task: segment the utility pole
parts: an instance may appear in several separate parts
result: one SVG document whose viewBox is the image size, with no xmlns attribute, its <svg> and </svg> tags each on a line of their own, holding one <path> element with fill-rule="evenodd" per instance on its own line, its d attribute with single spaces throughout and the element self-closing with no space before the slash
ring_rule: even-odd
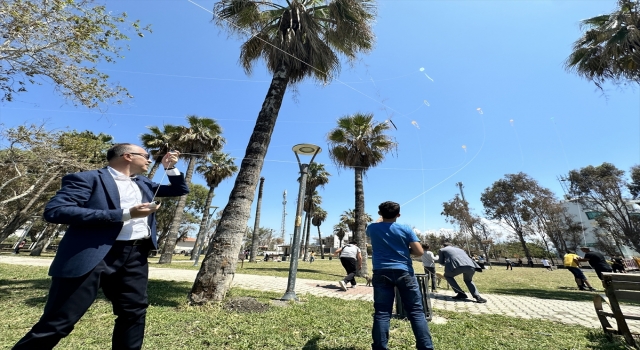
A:
<svg viewBox="0 0 640 350">
<path fill-rule="evenodd" d="M 463 183 L 461 182 L 457 182 L 456 184 L 459 188 L 462 199 L 467 211 L 466 215 L 470 217 L 470 215 L 468 211 L 468 204 L 465 199 L 463 189 Z M 465 234 L 465 237 L 467 245 L 467 252 L 470 257 L 471 257 L 471 255 L 468 238 Z M 475 233 L 473 231 L 473 225 L 466 222 L 465 225 L 469 226 L 469 230 L 475 237 Z"/>
</svg>

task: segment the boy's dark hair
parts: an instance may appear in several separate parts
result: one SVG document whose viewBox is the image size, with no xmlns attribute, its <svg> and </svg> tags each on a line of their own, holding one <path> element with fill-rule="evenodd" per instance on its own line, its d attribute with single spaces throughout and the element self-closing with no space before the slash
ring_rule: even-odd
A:
<svg viewBox="0 0 640 350">
<path fill-rule="evenodd" d="M 448 241 L 444 241 L 442 245 L 445 247 L 453 245 L 452 244 L 452 243 Z"/>
<path fill-rule="evenodd" d="M 114 158 L 117 157 L 121 156 L 127 152 L 128 152 L 130 148 L 133 144 L 129 143 L 117 143 L 119 144 L 114 144 L 107 152 L 107 161 L 109 161 Z"/>
<path fill-rule="evenodd" d="M 400 212 L 400 206 L 397 202 L 387 201 L 382 203 L 379 206 L 379 214 L 385 219 L 393 219 L 397 217 Z"/>
<path fill-rule="evenodd" d="M 430 245 L 427 243 L 422 243 L 421 245 L 424 250 L 428 250 L 430 249 Z"/>
<path fill-rule="evenodd" d="M 354 239 L 350 239 L 348 242 L 348 244 L 357 244 L 356 240 Z"/>
</svg>

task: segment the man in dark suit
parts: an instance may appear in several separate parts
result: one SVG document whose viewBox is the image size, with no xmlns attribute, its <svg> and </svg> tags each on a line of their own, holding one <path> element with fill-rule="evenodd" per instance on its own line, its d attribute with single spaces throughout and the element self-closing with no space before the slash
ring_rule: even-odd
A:
<svg viewBox="0 0 640 350">
<path fill-rule="evenodd" d="M 66 175 L 62 180 L 61 188 L 45 207 L 44 217 L 48 222 L 69 225 L 49 270 L 52 282 L 42 317 L 24 337 L 15 345 L 13 349 L 51 349 L 73 330 L 75 324 L 83 315 L 94 301 L 100 288 L 112 303 L 116 317 L 112 340 L 112 349 L 140 349 L 143 343 L 146 310 L 148 305 L 147 296 L 148 266 L 147 258 L 149 251 L 157 245 L 155 213 L 159 209 L 150 203 L 156 197 L 181 196 L 190 192 L 181 173 L 173 166 L 178 160 L 179 152 L 168 153 L 161 159 L 171 185 L 160 185 L 139 174 L 145 174 L 151 161 L 149 154 L 142 148 L 136 145 L 123 143 L 114 145 L 107 153 L 108 166 L 102 169 Z"/>
</svg>

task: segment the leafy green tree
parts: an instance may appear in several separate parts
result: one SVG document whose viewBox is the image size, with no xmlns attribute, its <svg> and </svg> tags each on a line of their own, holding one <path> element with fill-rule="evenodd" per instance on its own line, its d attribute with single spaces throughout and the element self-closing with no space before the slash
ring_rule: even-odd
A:
<svg viewBox="0 0 640 350">
<path fill-rule="evenodd" d="M 364 208 L 365 204 L 364 195 L 363 177 L 369 169 L 376 166 L 382 162 L 386 153 L 391 152 L 396 149 L 397 145 L 393 138 L 384 133 L 390 128 L 387 122 L 380 123 L 373 121 L 373 114 L 364 114 L 356 113 L 356 114 L 339 118 L 337 127 L 329 132 L 327 139 L 329 143 L 329 156 L 337 167 L 354 170 L 355 178 L 355 224 L 354 237 L 363 255 L 362 267 L 358 272 L 359 276 L 368 275 L 367 248 L 367 243 L 365 230 L 366 226 Z"/>
<path fill-rule="evenodd" d="M 4 167 L 0 165 L 0 171 L 5 180 L 0 187 L 0 209 L 9 209 L 5 224 L 0 234 L 0 243 L 26 222 L 30 216 L 41 215 L 42 209 L 55 190 L 59 188 L 58 182 L 64 173 L 78 171 L 100 167 L 104 164 L 106 151 L 111 145 L 112 137 L 101 133 L 97 135 L 88 131 L 81 132 L 73 131 L 52 133 L 43 126 L 31 125 L 27 126 L 23 125 L 5 130 L 2 134 L 2 138 L 8 143 L 9 147 L 0 153 L 0 163 L 4 163 Z M 9 208 L 5 206 L 10 203 Z"/>
<path fill-rule="evenodd" d="M 580 204 L 584 207 L 600 214 L 595 219 L 599 228 L 605 232 L 608 232 L 615 241 L 631 246 L 637 251 L 640 251 L 640 214 L 634 211 L 628 201 L 628 183 L 625 177 L 625 172 L 617 168 L 612 164 L 606 162 L 598 166 L 589 166 L 569 172 L 568 177 L 570 184 L 569 194 L 581 203 Z"/>
<path fill-rule="evenodd" d="M 112 63 L 122 57 L 122 42 L 129 39 L 122 30 L 124 25 L 142 38 L 144 31 L 149 31 L 149 27 L 141 28 L 139 21 L 129 22 L 126 13 L 114 14 L 93 0 L 53 0 L 49 1 L 37 0 L 5 0 L 0 2 L 0 36 L 2 40 L 0 47 L 0 89 L 3 93 L 3 100 L 12 101 L 17 93 L 25 92 L 28 85 L 37 84 L 43 78 L 50 80 L 61 95 L 75 104 L 93 108 L 97 107 L 102 103 L 120 103 L 131 97 L 124 87 L 109 83 L 109 76 L 98 69 L 98 65 L 103 62 Z"/>
<path fill-rule="evenodd" d="M 516 174 L 507 174 L 504 178 L 495 182 L 481 194 L 481 201 L 484 207 L 485 214 L 489 219 L 501 221 L 510 227 L 521 244 L 526 257 L 531 257 L 526 241 L 526 237 L 530 235 L 531 232 L 528 226 L 536 217 L 532 209 L 535 198 L 543 195 L 550 196 L 550 191 L 540 186 L 537 181 L 524 173 L 521 172 Z"/>
<path fill-rule="evenodd" d="M 215 120 L 207 118 L 191 115 L 187 117 L 189 126 L 182 126 L 177 138 L 175 141 L 181 152 L 181 156 L 187 160 L 188 166 L 185 175 L 185 181 L 190 183 L 198 160 L 204 158 L 209 154 L 219 151 L 223 147 L 225 140 L 221 135 L 222 129 Z M 178 202 L 172 226 L 164 246 L 158 263 L 163 264 L 171 262 L 174 249 L 177 242 L 178 232 L 180 228 L 181 218 L 186 202 L 186 196 L 181 196 Z"/>
<path fill-rule="evenodd" d="M 481 218 L 471 213 L 467 200 L 462 199 L 457 193 L 452 200 L 443 203 L 443 210 L 441 214 L 445 216 L 448 222 L 459 225 L 461 232 L 469 234 L 472 238 L 472 240 L 477 246 L 475 250 L 481 251 L 486 258 L 488 255 L 488 250 L 486 244 L 487 243 L 482 234 L 483 227 L 481 227 Z"/>
<path fill-rule="evenodd" d="M 204 177 L 208 187 L 209 187 L 209 192 L 206 200 L 207 206 L 211 205 L 215 190 L 220 183 L 226 179 L 231 177 L 238 171 L 238 167 L 235 164 L 235 158 L 230 157 L 229 153 L 215 152 L 213 154 L 199 161 L 196 171 Z M 196 243 L 192 252 L 191 260 L 194 260 L 203 239 L 207 233 L 208 228 L 207 224 L 209 221 L 209 210 L 205 210 L 202 215 L 202 219 L 198 233 Z"/>
<path fill-rule="evenodd" d="M 323 209 L 318 206 L 319 207 L 316 207 L 313 213 L 312 220 L 312 224 L 317 227 L 318 233 L 318 241 L 320 245 L 321 259 L 324 259 L 324 249 L 321 234 L 320 227 L 322 223 L 326 220 L 327 216 L 327 212 Z"/>
<path fill-rule="evenodd" d="M 610 14 L 600 15 L 581 21 L 581 27 L 585 29 L 584 34 L 574 43 L 572 52 L 566 61 L 565 66 L 567 70 L 572 71 L 580 76 L 592 81 L 601 89 L 604 82 L 609 81 L 615 83 L 640 82 L 640 17 L 639 13 L 640 5 L 636 0 L 618 0 L 616 9 Z"/>
<path fill-rule="evenodd" d="M 214 7 L 214 21 L 232 33 L 247 38 L 240 49 L 240 63 L 247 73 L 251 72 L 255 64 L 262 59 L 273 77 L 248 144 L 237 178 L 211 244 L 189 296 L 190 301 L 197 304 L 222 300 L 229 289 L 237 263 L 236 255 L 242 244 L 242 234 L 247 222 L 259 177 L 287 87 L 300 82 L 306 78 L 313 78 L 325 84 L 329 83 L 336 75 L 340 68 L 339 55 L 353 63 L 359 53 L 371 50 L 374 42 L 372 27 L 375 15 L 374 1 L 364 0 L 288 0 L 285 6 L 269 0 L 220 0 Z"/>
</svg>

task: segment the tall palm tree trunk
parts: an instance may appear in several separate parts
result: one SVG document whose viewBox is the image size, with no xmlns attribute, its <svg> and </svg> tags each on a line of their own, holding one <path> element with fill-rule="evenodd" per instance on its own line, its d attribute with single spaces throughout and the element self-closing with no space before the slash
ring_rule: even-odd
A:
<svg viewBox="0 0 640 350">
<path fill-rule="evenodd" d="M 165 243 L 161 251 L 161 255 L 158 263 L 160 264 L 171 263 L 173 254 L 179 235 L 179 231 L 182 220 L 184 209 L 185 208 L 187 195 L 185 195 L 180 197 L 175 212 L 170 231 L 166 238 Z M 187 170 L 185 176 L 185 182 L 189 184 L 192 178 L 196 163 L 196 156 L 192 155 L 190 158 Z"/>
<path fill-rule="evenodd" d="M 324 259 L 324 246 L 322 242 L 320 227 L 320 225 L 317 226 L 319 242 L 320 247 L 321 259 Z"/>
<path fill-rule="evenodd" d="M 202 245 L 200 241 L 204 238 L 207 230 L 207 224 L 209 220 L 209 207 L 211 203 L 214 196 L 214 191 L 215 187 L 210 187 L 209 190 L 206 201 L 206 207 L 203 213 L 199 229 L 194 246 L 191 253 L 190 260 L 195 260 L 198 250 L 200 250 Z"/>
<path fill-rule="evenodd" d="M 256 208 L 256 213 L 253 232 L 252 239 L 252 245 L 251 249 L 249 262 L 256 262 L 256 257 L 258 248 L 259 240 L 260 222 L 260 218 L 262 199 L 263 187 L 265 178 L 261 176 L 258 192 L 258 196 Z"/>
<path fill-rule="evenodd" d="M 27 204 L 18 212 L 15 215 L 8 225 L 4 227 L 4 228 L 0 234 L 0 243 L 4 241 L 8 236 L 12 234 L 24 224 L 29 218 L 29 214 L 33 206 L 39 198 L 48 188 L 54 181 L 59 179 L 58 177 L 58 173 L 48 175 L 49 177 L 45 183 L 39 187 L 37 191 L 33 195 Z"/>
<path fill-rule="evenodd" d="M 147 176 L 149 179 L 153 179 L 158 169 L 161 164 L 162 157 L 158 158 L 157 157 L 154 163 L 148 173 Z"/>
<path fill-rule="evenodd" d="M 307 220 L 305 228 L 306 232 L 305 245 L 304 249 L 305 249 L 304 261 L 308 261 L 310 257 L 309 246 L 310 241 L 310 237 L 311 223 L 313 215 L 313 209 L 310 205 L 310 210 L 307 214 Z"/>
<path fill-rule="evenodd" d="M 230 194 L 228 203 L 222 213 L 216 232 L 212 238 L 210 245 L 189 295 L 190 302 L 197 304 L 223 300 L 231 285 L 238 261 L 237 256 L 241 246 L 244 232 L 250 213 L 251 205 L 267 151 L 289 80 L 289 69 L 282 63 L 275 72 L 251 136 L 237 177 L 233 188 Z"/>
<path fill-rule="evenodd" d="M 355 167 L 355 220 L 356 228 L 354 233 L 357 244 L 361 251 L 362 257 L 362 267 L 356 274 L 361 277 L 368 275 L 367 247 L 365 227 L 364 212 L 365 198 L 364 200 L 363 177 L 363 169 L 359 167 Z"/>
</svg>

